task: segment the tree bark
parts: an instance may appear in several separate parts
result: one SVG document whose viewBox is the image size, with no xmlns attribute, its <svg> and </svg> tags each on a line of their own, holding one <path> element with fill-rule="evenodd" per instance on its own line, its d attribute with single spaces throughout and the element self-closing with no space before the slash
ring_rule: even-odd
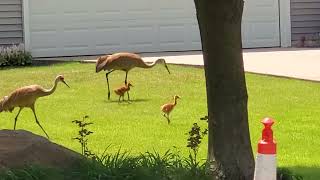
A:
<svg viewBox="0 0 320 180">
<path fill-rule="evenodd" d="M 206 82 L 209 125 L 208 152 L 208 160 L 213 164 L 210 168 L 218 179 L 239 180 L 252 180 L 254 171 L 254 161 L 250 139 L 248 120 L 247 104 L 248 98 L 243 63 L 241 33 L 241 25 L 244 0 L 194 0 L 196 8 L 197 16 L 201 36 Z"/>
</svg>

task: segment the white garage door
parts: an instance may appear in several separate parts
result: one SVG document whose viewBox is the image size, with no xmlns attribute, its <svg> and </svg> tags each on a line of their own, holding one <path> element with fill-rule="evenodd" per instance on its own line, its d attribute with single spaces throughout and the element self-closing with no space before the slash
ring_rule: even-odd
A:
<svg viewBox="0 0 320 180">
<path fill-rule="evenodd" d="M 110 53 L 120 51 L 143 52 L 175 51 L 190 50 L 197 50 L 201 49 L 200 38 L 196 18 L 193 0 L 29 0 L 28 9 L 29 31 L 30 49 L 34 57 L 63 56 L 88 55 Z M 244 47 L 262 47 L 279 46 L 279 29 L 277 0 L 248 0 L 245 4 L 244 22 L 243 31 Z"/>
<path fill-rule="evenodd" d="M 244 10 L 243 17 L 242 34 L 243 42 L 243 46 L 247 48 L 262 47 L 271 47 L 280 46 L 280 36 L 279 13 L 279 5 L 278 0 L 245 0 Z"/>
</svg>

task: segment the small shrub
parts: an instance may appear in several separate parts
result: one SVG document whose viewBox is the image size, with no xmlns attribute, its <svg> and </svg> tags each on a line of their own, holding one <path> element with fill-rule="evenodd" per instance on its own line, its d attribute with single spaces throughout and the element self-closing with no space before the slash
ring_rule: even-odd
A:
<svg viewBox="0 0 320 180">
<path fill-rule="evenodd" d="M 188 133 L 187 146 L 189 149 L 189 158 L 186 162 L 190 169 L 192 173 L 196 176 L 200 173 L 199 169 L 203 169 L 205 170 L 208 164 L 207 160 L 206 162 L 205 160 L 204 163 L 200 163 L 197 158 L 198 151 L 201 143 L 201 141 L 206 134 L 207 136 L 207 129 L 206 129 L 203 131 L 202 132 L 200 125 L 199 127 L 197 123 L 194 123 L 192 127 Z"/>
<path fill-rule="evenodd" d="M 32 57 L 30 53 L 25 51 L 23 43 L 18 45 L 14 45 L 5 47 L 0 47 L 0 66 L 23 66 L 30 65 L 32 62 Z"/>
<path fill-rule="evenodd" d="M 92 122 L 86 122 L 86 118 L 87 119 L 90 117 L 86 115 L 87 116 L 84 116 L 82 120 L 75 120 L 71 122 L 74 123 L 79 127 L 78 134 L 78 136 L 72 139 L 78 140 L 78 141 L 81 145 L 81 151 L 82 155 L 83 155 L 89 158 L 94 158 L 97 156 L 89 150 L 88 145 L 87 147 L 88 139 L 87 135 L 88 136 L 94 132 L 87 130 L 86 127 L 87 126 L 93 124 Z"/>
</svg>

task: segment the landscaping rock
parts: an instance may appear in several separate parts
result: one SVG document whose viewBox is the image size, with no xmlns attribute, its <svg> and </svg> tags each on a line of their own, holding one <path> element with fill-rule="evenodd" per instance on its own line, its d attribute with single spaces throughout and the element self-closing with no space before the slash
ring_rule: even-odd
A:
<svg viewBox="0 0 320 180">
<path fill-rule="evenodd" d="M 23 167 L 27 165 L 38 165 L 42 167 L 65 168 L 70 167 L 77 160 L 81 159 L 81 155 L 75 152 L 60 145 L 54 143 L 43 137 L 24 130 L 0 130 L 0 169 L 12 168 L 16 168 Z"/>
</svg>

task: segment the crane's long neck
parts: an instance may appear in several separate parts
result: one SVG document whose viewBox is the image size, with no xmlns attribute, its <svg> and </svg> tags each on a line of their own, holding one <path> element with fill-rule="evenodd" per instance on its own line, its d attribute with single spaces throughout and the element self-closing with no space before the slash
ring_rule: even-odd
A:
<svg viewBox="0 0 320 180">
<path fill-rule="evenodd" d="M 156 64 L 161 63 L 162 59 L 158 59 L 152 63 L 145 63 L 144 61 L 143 65 L 142 63 L 140 67 L 143 68 L 151 68 L 155 66 Z"/>
<path fill-rule="evenodd" d="M 175 106 L 177 103 L 177 98 L 174 98 L 174 102 L 173 105 Z"/>
<path fill-rule="evenodd" d="M 59 82 L 58 78 L 56 78 L 54 82 L 54 84 L 52 88 L 50 89 L 45 90 L 43 94 L 43 96 L 47 96 L 50 95 L 55 92 L 55 91 L 57 87 L 58 82 Z"/>
<path fill-rule="evenodd" d="M 128 85 L 126 85 L 126 91 L 129 91 L 130 90 L 130 86 Z"/>
</svg>

